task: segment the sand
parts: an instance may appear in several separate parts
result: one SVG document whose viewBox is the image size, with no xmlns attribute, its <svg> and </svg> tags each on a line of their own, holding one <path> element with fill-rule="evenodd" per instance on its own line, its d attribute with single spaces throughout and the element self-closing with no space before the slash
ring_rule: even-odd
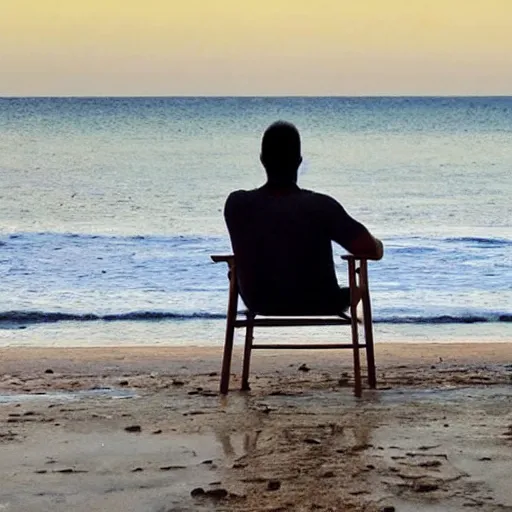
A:
<svg viewBox="0 0 512 512">
<path fill-rule="evenodd" d="M 360 400 L 352 396 L 350 352 L 258 352 L 254 356 L 250 393 L 237 392 L 238 375 L 233 376 L 229 397 L 218 396 L 220 348 L 106 348 L 64 349 L 8 348 L 0 350 L 0 511 L 17 512 L 46 511 L 138 511 L 159 512 L 182 511 L 454 511 L 459 510 L 512 511 L 512 344 L 385 344 L 377 345 L 379 391 L 366 390 Z M 241 351 L 236 351 L 232 372 L 239 374 Z M 303 362 L 309 371 L 298 371 Z"/>
</svg>

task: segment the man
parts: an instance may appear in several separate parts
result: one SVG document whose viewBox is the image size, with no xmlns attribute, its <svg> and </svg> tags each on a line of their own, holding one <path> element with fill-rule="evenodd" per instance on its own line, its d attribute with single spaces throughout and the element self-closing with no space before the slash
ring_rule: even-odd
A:
<svg viewBox="0 0 512 512">
<path fill-rule="evenodd" d="M 298 169 L 302 161 L 300 135 L 295 126 L 281 120 L 271 125 L 263 135 L 260 160 L 266 171 L 267 181 L 261 188 L 248 191 L 241 190 L 231 193 L 226 201 L 224 213 L 235 257 L 240 294 L 247 307 L 254 312 L 264 315 L 290 315 L 341 314 L 350 306 L 350 293 L 348 288 L 340 288 L 336 278 L 331 241 L 338 243 L 350 253 L 378 260 L 384 255 L 381 241 L 372 236 L 364 226 L 351 217 L 337 201 L 329 196 L 300 188 L 297 184 Z"/>
</svg>

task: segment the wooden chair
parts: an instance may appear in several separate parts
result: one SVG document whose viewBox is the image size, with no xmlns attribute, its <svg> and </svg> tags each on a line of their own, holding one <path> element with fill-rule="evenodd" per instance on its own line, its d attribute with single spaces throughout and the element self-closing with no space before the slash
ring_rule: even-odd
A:
<svg viewBox="0 0 512 512">
<path fill-rule="evenodd" d="M 322 317 L 318 316 L 304 317 L 258 317 L 255 313 L 249 310 L 245 312 L 245 318 L 238 317 L 238 303 L 239 293 L 236 272 L 235 259 L 233 255 L 212 255 L 211 258 L 215 263 L 224 262 L 228 263 L 229 292 L 225 340 L 221 373 L 220 388 L 220 393 L 226 395 L 229 390 L 230 374 L 235 328 L 245 328 L 245 343 L 243 361 L 241 390 L 249 390 L 250 357 L 253 349 L 352 349 L 353 353 L 354 379 L 354 391 L 356 396 L 361 396 L 362 388 L 361 380 L 360 349 L 364 348 L 366 352 L 368 375 L 368 384 L 371 389 L 376 389 L 376 377 L 370 296 L 368 283 L 367 258 L 350 255 L 341 256 L 348 262 L 348 270 L 349 286 L 351 290 L 358 286 L 362 294 L 363 322 L 364 327 L 365 343 L 359 343 L 359 323 L 357 319 L 357 303 L 353 301 L 350 306 L 350 316 Z M 253 332 L 255 327 L 317 326 L 326 325 L 351 325 L 352 343 L 306 344 L 253 344 Z"/>
</svg>

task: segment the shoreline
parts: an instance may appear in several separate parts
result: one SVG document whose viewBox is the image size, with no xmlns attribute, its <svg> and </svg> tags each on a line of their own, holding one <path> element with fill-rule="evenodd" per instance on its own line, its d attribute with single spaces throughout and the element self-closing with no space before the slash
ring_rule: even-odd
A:
<svg viewBox="0 0 512 512">
<path fill-rule="evenodd" d="M 168 347 L 219 347 L 223 344 L 225 333 L 225 320 L 212 320 L 203 322 L 130 322 L 119 324 L 114 322 L 98 323 L 86 323 L 52 324 L 28 327 L 24 329 L 0 329 L 0 347 L 47 347 L 62 348 L 91 346 L 109 348 L 121 346 Z M 377 346 L 397 343 L 414 344 L 447 343 L 500 343 L 512 341 L 512 322 L 499 323 L 459 324 L 450 326 L 442 324 L 417 325 L 413 324 L 394 325 L 374 324 L 374 337 Z M 349 330 L 326 327 L 319 330 L 312 327 L 297 327 L 286 329 L 259 329 L 256 334 L 258 339 L 265 343 L 302 341 L 328 343 L 341 338 L 349 340 Z M 243 346 L 243 333 L 238 331 L 235 341 L 235 346 Z"/>
<path fill-rule="evenodd" d="M 124 357 L 135 356 L 153 357 L 157 355 L 188 357 L 209 357 L 222 356 L 223 344 L 211 345 L 196 344 L 190 343 L 177 345 L 145 344 L 99 346 L 70 345 L 66 346 L 40 346 L 30 345 L 0 347 L 0 364 L 6 358 L 18 359 L 15 352 L 23 352 L 24 357 L 36 358 L 42 355 L 49 357 L 63 355 L 86 356 L 96 358 L 106 358 L 114 352 Z M 388 341 L 375 344 L 376 357 L 397 358 L 416 356 L 422 358 L 432 356 L 433 348 L 438 353 L 460 358 L 479 355 L 498 359 L 508 347 L 512 356 L 512 339 L 505 340 L 456 342 L 440 340 L 436 341 L 420 342 Z M 281 355 L 291 357 L 298 353 L 319 358 L 325 355 L 334 353 L 343 355 L 352 352 L 348 350 L 311 350 L 307 349 L 295 350 L 280 349 L 259 351 L 253 357 L 264 357 Z M 243 343 L 237 343 L 234 347 L 234 355 L 238 357 L 243 350 Z"/>
</svg>

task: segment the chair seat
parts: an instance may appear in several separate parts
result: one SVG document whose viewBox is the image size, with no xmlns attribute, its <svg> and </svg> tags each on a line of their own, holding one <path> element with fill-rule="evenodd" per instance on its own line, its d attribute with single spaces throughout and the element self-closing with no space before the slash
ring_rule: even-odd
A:
<svg viewBox="0 0 512 512">
<path fill-rule="evenodd" d="M 341 298 L 342 289 L 336 286 L 336 290 L 308 297 L 291 297 L 283 298 L 278 300 L 273 297 L 258 301 L 257 304 L 244 302 L 248 312 L 256 316 L 275 317 L 328 317 L 345 316 L 350 304 Z M 347 294 L 346 300 L 349 301 L 349 295 Z"/>
<path fill-rule="evenodd" d="M 350 325 L 352 320 L 348 317 L 333 317 L 319 316 L 297 317 L 289 316 L 281 317 L 264 317 L 256 318 L 236 319 L 234 325 L 236 328 L 245 327 L 251 323 L 254 327 L 277 327 L 300 326 L 316 326 L 339 325 Z"/>
</svg>

